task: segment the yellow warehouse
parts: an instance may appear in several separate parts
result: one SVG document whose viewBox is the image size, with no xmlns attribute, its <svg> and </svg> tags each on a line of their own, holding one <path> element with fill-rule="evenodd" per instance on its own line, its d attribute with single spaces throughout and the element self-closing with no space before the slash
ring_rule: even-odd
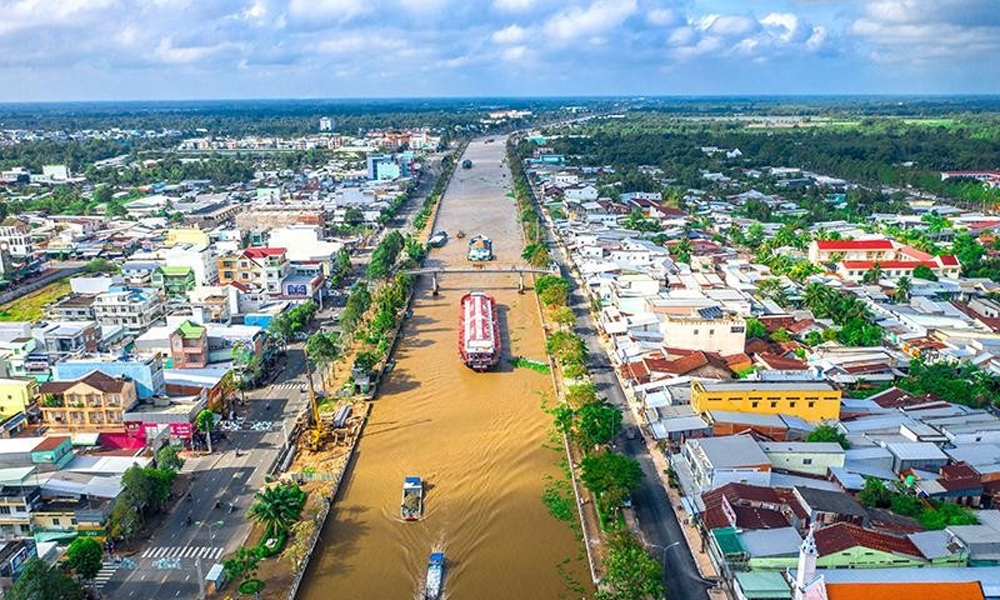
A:
<svg viewBox="0 0 1000 600">
<path fill-rule="evenodd" d="M 713 411 L 731 411 L 761 414 L 781 414 L 794 416 L 813 422 L 839 418 L 840 410 L 841 391 L 828 383 L 816 381 L 769 382 L 763 381 L 708 382 L 693 381 L 691 385 L 691 405 L 697 413 Z"/>
</svg>

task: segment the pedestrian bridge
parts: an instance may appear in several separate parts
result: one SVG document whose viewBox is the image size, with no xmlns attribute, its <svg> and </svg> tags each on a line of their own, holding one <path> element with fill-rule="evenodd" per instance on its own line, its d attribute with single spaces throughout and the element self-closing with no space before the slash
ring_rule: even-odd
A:
<svg viewBox="0 0 1000 600">
<path fill-rule="evenodd" d="M 549 268 L 543 268 L 526 265 L 511 264 L 507 265 L 499 265 L 486 262 L 481 263 L 471 263 L 467 266 L 449 267 L 434 267 L 404 270 L 403 273 L 415 275 L 432 275 L 432 293 L 437 296 L 439 289 L 439 280 L 442 275 L 449 274 L 499 274 L 508 273 L 517 275 L 519 292 L 523 292 L 525 288 L 524 283 L 524 273 L 560 275 L 559 267 L 554 262 Z"/>
</svg>

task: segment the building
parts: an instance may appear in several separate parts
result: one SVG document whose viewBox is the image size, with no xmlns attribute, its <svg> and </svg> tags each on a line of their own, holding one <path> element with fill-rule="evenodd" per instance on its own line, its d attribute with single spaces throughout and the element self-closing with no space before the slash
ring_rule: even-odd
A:
<svg viewBox="0 0 1000 600">
<path fill-rule="evenodd" d="M 33 412 L 37 409 L 38 391 L 38 384 L 35 379 L 28 377 L 22 378 L 10 378 L 0 379 L 0 420 L 5 421 L 19 414 Z"/>
<path fill-rule="evenodd" d="M 103 325 L 119 325 L 134 333 L 144 331 L 161 318 L 164 308 L 163 296 L 159 289 L 151 288 L 122 288 L 118 287 L 96 296 L 93 306 L 95 318 Z"/>
<path fill-rule="evenodd" d="M 64 429 L 72 431 L 124 432 L 124 412 L 130 409 L 138 400 L 137 390 L 134 381 L 121 377 L 114 377 L 96 370 L 77 380 L 47 382 L 41 385 L 39 391 L 42 397 L 40 408 L 43 423 L 54 429 Z"/>
<path fill-rule="evenodd" d="M 914 270 L 921 266 L 929 268 L 938 278 L 956 278 L 960 275 L 961 267 L 956 257 L 949 255 L 941 255 L 931 257 L 925 260 L 889 260 L 885 261 L 845 260 L 840 263 L 837 270 L 838 275 L 846 281 L 859 282 L 863 279 L 865 273 L 877 267 L 880 269 L 882 277 L 886 279 L 896 279 L 903 276 L 912 278 Z"/>
<path fill-rule="evenodd" d="M 893 259 L 896 254 L 896 249 L 891 240 L 885 239 L 872 239 L 870 240 L 815 240 L 810 243 L 808 252 L 809 260 L 815 264 L 846 261 L 885 261 Z"/>
<path fill-rule="evenodd" d="M 839 418 L 841 394 L 840 390 L 825 382 L 811 381 L 774 381 L 700 382 L 694 380 L 691 384 L 691 404 L 695 411 L 702 414 L 711 411 L 731 411 L 764 414 L 780 414 L 796 416 L 810 422 L 815 422 Z"/>
<path fill-rule="evenodd" d="M 0 223 L 0 249 L 4 250 L 12 257 L 16 259 L 23 260 L 34 256 L 34 248 L 31 234 L 31 230 L 27 222 L 21 219 L 14 217 L 8 217 Z"/>
<path fill-rule="evenodd" d="M 322 132 L 329 132 L 333 130 L 333 122 L 331 118 L 327 117 L 321 117 L 319 121 L 319 130 Z"/>
<path fill-rule="evenodd" d="M 53 368 L 53 381 L 76 381 L 96 370 L 112 377 L 128 378 L 135 383 L 138 399 L 144 399 L 163 394 L 165 386 L 163 366 L 158 356 L 147 357 L 131 356 L 118 357 L 94 355 L 82 358 L 66 359 L 55 364 Z"/>
<path fill-rule="evenodd" d="M 173 228 L 167 230 L 166 235 L 165 246 L 171 247 L 180 244 L 203 246 L 207 247 L 212 243 L 207 233 L 199 228 L 192 227 L 190 228 Z"/>
<path fill-rule="evenodd" d="M 379 181 L 393 180 L 399 178 L 401 174 L 400 166 L 391 154 L 385 154 L 381 155 L 369 155 L 366 159 L 368 179 Z"/>
<path fill-rule="evenodd" d="M 169 335 L 170 353 L 174 368 L 203 368 L 209 363 L 209 348 L 207 331 L 205 327 L 189 321 L 184 321 Z"/>
<path fill-rule="evenodd" d="M 189 267 L 175 266 L 162 266 L 153 271 L 151 278 L 151 285 L 160 290 L 166 298 L 176 298 L 185 297 L 188 292 L 195 287 L 196 281 L 193 269 Z"/>
<path fill-rule="evenodd" d="M 716 488 L 734 482 L 760 486 L 770 486 L 771 463 L 752 437 L 741 435 L 721 438 L 687 439 L 683 445 L 682 456 L 690 471 L 698 493 Z"/>
<path fill-rule="evenodd" d="M 35 353 L 45 353 L 57 359 L 70 355 L 96 351 L 101 341 L 102 334 L 101 329 L 97 322 L 92 321 L 51 321 L 40 324 L 33 328 L 32 334 L 37 342 Z"/>
<path fill-rule="evenodd" d="M 725 355 L 739 354 L 744 351 L 746 324 L 744 319 L 741 315 L 724 313 L 721 308 L 714 306 L 693 310 L 690 315 L 683 316 L 666 314 L 660 324 L 665 345 L 675 348 L 697 350 Z"/>
<path fill-rule="evenodd" d="M 291 265 L 286 256 L 287 252 L 285 248 L 248 248 L 238 255 L 226 255 L 218 259 L 219 284 L 222 286 L 234 283 L 263 290 L 272 295 L 282 295 L 282 283 L 291 271 Z"/>
<path fill-rule="evenodd" d="M 796 442 L 762 442 L 758 444 L 770 460 L 775 469 L 826 477 L 830 468 L 842 468 L 845 463 L 845 451 L 838 443 L 828 442 L 824 443 Z"/>
</svg>

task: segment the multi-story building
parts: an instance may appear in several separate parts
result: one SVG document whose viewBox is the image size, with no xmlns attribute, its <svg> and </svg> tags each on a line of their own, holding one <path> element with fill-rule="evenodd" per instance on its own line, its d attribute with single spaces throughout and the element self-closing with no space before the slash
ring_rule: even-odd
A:
<svg viewBox="0 0 1000 600">
<path fill-rule="evenodd" d="M 162 291 L 164 296 L 167 298 L 173 299 L 185 297 L 188 292 L 195 287 L 196 281 L 193 269 L 189 267 L 177 266 L 162 266 L 155 270 L 151 277 L 151 285 L 156 288 Z"/>
<path fill-rule="evenodd" d="M 809 260 L 815 264 L 834 262 L 846 260 L 881 261 L 890 260 L 895 257 L 896 249 L 891 240 L 885 239 L 873 239 L 869 240 L 816 240 L 810 243 L 809 250 Z"/>
<path fill-rule="evenodd" d="M 94 319 L 94 312 L 93 308 L 94 300 L 94 295 L 73 294 L 65 297 L 47 306 L 46 310 L 52 319 L 71 321 L 85 321 Z"/>
<path fill-rule="evenodd" d="M 21 413 L 26 414 L 35 410 L 37 406 L 38 396 L 38 383 L 34 378 L 26 377 L 0 379 L 0 420 L 6 420 Z"/>
<path fill-rule="evenodd" d="M 205 327 L 189 321 L 184 321 L 169 335 L 170 352 L 174 368 L 204 368 L 209 362 L 209 348 L 207 331 Z"/>
<path fill-rule="evenodd" d="M 46 382 L 40 386 L 39 391 L 42 397 L 40 408 L 43 423 L 54 429 L 63 429 L 72 431 L 115 432 L 124 432 L 123 414 L 134 406 L 138 399 L 135 381 L 122 377 L 114 377 L 96 370 L 76 380 Z"/>
<path fill-rule="evenodd" d="M 13 258 L 21 260 L 34 256 L 34 247 L 31 235 L 31 230 L 28 224 L 24 221 L 15 217 L 8 217 L 0 223 L 0 247 L 6 250 Z"/>
<path fill-rule="evenodd" d="M 727 355 L 737 354 L 743 352 L 745 344 L 746 323 L 744 318 L 738 314 L 726 313 L 719 307 L 714 306 L 694 310 L 688 315 L 665 314 L 659 326 L 663 335 L 664 345 L 674 348 L 699 350 Z"/>
<path fill-rule="evenodd" d="M 705 382 L 693 381 L 691 385 L 691 405 L 696 412 L 703 414 L 712 411 L 730 411 L 763 414 L 780 414 L 796 416 L 810 422 L 817 422 L 830 419 L 838 419 L 840 414 L 841 391 L 828 383 L 816 381 L 759 381 Z"/>
<path fill-rule="evenodd" d="M 367 165 L 368 179 L 382 181 L 396 179 L 400 177 L 401 173 L 400 165 L 395 160 L 393 156 L 388 153 L 383 155 L 369 155 L 367 158 Z"/>
<path fill-rule="evenodd" d="M 48 321 L 33 328 L 32 334 L 38 343 L 36 352 L 47 354 L 58 359 L 70 355 L 96 351 L 101 341 L 101 329 L 96 321 Z"/>
<path fill-rule="evenodd" d="M 107 292 L 97 295 L 94 304 L 94 313 L 97 320 L 104 325 L 119 325 L 133 332 L 139 332 L 145 330 L 159 319 L 163 312 L 163 300 L 161 292 L 154 288 L 114 288 Z"/>
<path fill-rule="evenodd" d="M 291 271 L 291 265 L 287 258 L 287 252 L 285 248 L 248 248 L 239 255 L 226 255 L 218 259 L 219 285 L 226 285 L 235 283 L 263 290 L 272 295 L 282 295 L 282 283 Z"/>
<path fill-rule="evenodd" d="M 2 362 L 2 368 L 0 368 L 0 377 L 25 377 L 30 374 L 25 364 L 29 361 L 29 356 L 34 352 L 37 346 L 37 342 L 33 337 L 27 336 L 15 338 L 9 341 L 0 341 L 0 362 Z"/>
<path fill-rule="evenodd" d="M 17 473 L 12 472 L 0 485 L 0 539 L 7 540 L 29 537 L 31 533 L 31 516 L 33 511 L 38 505 L 40 496 L 36 478 L 35 469 L 30 467 L 25 469 L 17 469 Z M 30 472 L 30 477 L 24 475 Z"/>
<path fill-rule="evenodd" d="M 770 486 L 772 464 L 752 436 L 740 435 L 716 438 L 690 439 L 685 441 L 681 455 L 692 476 L 692 484 L 697 488 L 689 491 L 699 494 L 722 486 L 728 483 L 742 483 L 761 486 Z"/>
<path fill-rule="evenodd" d="M 135 383 L 138 399 L 144 399 L 164 394 L 165 385 L 163 365 L 159 356 L 108 356 L 94 355 L 89 357 L 66 359 L 55 364 L 52 371 L 53 381 L 76 381 L 96 370 L 113 377 L 126 377 Z"/>
</svg>

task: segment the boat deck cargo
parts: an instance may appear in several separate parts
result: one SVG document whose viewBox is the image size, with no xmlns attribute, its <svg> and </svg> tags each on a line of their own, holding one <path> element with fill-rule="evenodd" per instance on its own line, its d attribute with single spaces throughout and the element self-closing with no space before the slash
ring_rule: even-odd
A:
<svg viewBox="0 0 1000 600">
<path fill-rule="evenodd" d="M 459 354 L 465 365 L 477 371 L 487 371 L 498 363 L 501 351 L 501 344 L 497 309 L 494 297 L 482 292 L 470 292 L 462 297 L 460 307 L 459 336 Z"/>
<path fill-rule="evenodd" d="M 407 521 L 416 521 L 421 517 L 423 508 L 422 504 L 423 490 L 422 480 L 418 477 L 411 476 L 404 479 L 401 503 L 401 517 Z"/>
</svg>

